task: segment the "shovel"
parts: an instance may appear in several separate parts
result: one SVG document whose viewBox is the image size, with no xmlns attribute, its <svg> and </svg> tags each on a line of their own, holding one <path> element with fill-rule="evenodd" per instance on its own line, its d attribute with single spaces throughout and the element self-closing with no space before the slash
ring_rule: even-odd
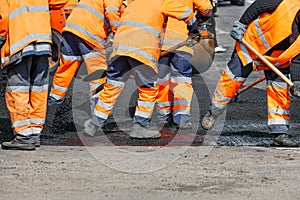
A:
<svg viewBox="0 0 300 200">
<path fill-rule="evenodd" d="M 244 45 L 251 51 L 261 60 L 273 71 L 283 80 L 291 87 L 289 89 L 291 94 L 296 97 L 300 98 L 300 86 L 296 85 L 288 78 L 276 67 L 262 55 L 253 47 L 249 44 L 246 40 L 242 39 L 242 44 Z"/>
</svg>

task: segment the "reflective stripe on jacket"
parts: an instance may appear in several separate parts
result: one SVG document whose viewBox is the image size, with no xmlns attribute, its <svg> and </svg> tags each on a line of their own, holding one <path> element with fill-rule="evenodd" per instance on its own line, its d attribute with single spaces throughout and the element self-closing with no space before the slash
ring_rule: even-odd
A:
<svg viewBox="0 0 300 200">
<path fill-rule="evenodd" d="M 128 5 L 121 17 L 112 47 L 111 59 L 115 56 L 122 55 L 131 57 L 152 67 L 157 73 L 157 61 L 161 52 L 161 47 L 163 40 L 163 29 L 165 20 L 167 16 L 176 18 L 185 22 L 191 24 L 197 19 L 194 16 L 193 10 L 189 7 L 179 3 L 180 2 L 169 0 L 147 0 L 143 1 L 134 1 Z"/>
<path fill-rule="evenodd" d="M 164 37 L 164 41 L 163 45 L 162 50 L 166 50 L 174 46 L 187 39 L 188 33 L 187 27 L 185 23 L 176 19 L 170 17 L 168 19 L 166 32 Z M 203 16 L 208 16 L 211 14 L 212 10 L 212 6 L 210 2 L 210 0 L 177 0 L 181 3 L 185 5 L 190 7 L 192 10 L 195 6 Z M 185 46 L 178 49 L 176 50 L 181 51 L 183 51 L 188 53 L 193 54 L 193 49 L 189 47 Z"/>
<path fill-rule="evenodd" d="M 74 9 L 68 18 L 65 26 L 63 31 L 68 31 L 76 35 L 95 46 L 104 45 L 108 34 L 110 30 L 115 31 L 120 15 L 120 9 L 122 4 L 122 0 L 81 0 Z"/>
<path fill-rule="evenodd" d="M 259 52 L 264 55 L 267 51 L 291 35 L 292 31 L 292 25 L 296 15 L 299 10 L 300 6 L 300 1 L 290 0 L 283 0 L 276 9 L 273 13 L 263 13 L 260 17 L 249 24 L 243 38 L 252 46 Z M 284 62 L 289 62 L 293 57 L 300 53 L 300 40 L 298 39 L 288 48 L 293 48 L 292 51 L 288 49 L 281 52 L 286 52 L 278 55 L 278 52 L 275 58 L 268 57 L 275 65 L 279 67 L 280 65 L 287 64 Z M 249 63 L 253 62 L 257 57 L 251 52 L 246 49 L 245 46 L 237 42 L 236 47 L 238 54 L 244 66 Z"/>
</svg>

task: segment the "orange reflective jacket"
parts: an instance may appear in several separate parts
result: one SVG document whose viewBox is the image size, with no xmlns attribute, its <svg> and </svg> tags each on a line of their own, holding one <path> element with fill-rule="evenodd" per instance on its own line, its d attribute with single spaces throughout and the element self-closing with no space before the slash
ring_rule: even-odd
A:
<svg viewBox="0 0 300 200">
<path fill-rule="evenodd" d="M 122 0 L 81 0 L 74 9 L 68 18 L 65 26 L 63 31 L 68 31 L 78 36 L 83 39 L 87 42 L 92 44 L 95 46 L 104 45 L 107 38 L 109 32 L 111 31 L 115 32 L 116 27 L 120 16 L 120 9 L 122 4 Z"/>
<path fill-rule="evenodd" d="M 6 42 L 1 51 L 1 62 L 3 67 L 7 65 L 11 60 L 12 56 L 19 52 L 31 43 L 38 43 L 43 42 L 52 43 L 50 23 L 49 9 L 49 5 L 59 7 L 59 5 L 64 6 L 63 0 L 38 0 L 40 1 L 32 0 L 8 0 L 4 1 L 2 0 L 1 7 L 6 7 L 9 14 L 9 19 L 8 26 L 0 26 L 0 32 L 9 32 L 6 36 Z M 30 20 L 32 19 L 37 19 L 34 21 Z M 58 2 L 58 4 L 55 3 Z"/>
<path fill-rule="evenodd" d="M 8 3 L 7 5 L 6 0 L 0 0 L 0 6 L 1 4 L 0 9 L 0 42 L 4 42 L 6 39 L 6 38 L 8 31 Z"/>
<path fill-rule="evenodd" d="M 141 62 L 152 67 L 157 72 L 157 61 L 161 52 L 161 47 L 163 40 L 163 28 L 165 25 L 165 21 L 167 16 L 176 18 L 182 20 L 187 23 L 191 23 L 196 20 L 192 9 L 176 1 L 170 0 L 155 0 L 157 1 L 149 0 L 137 0 L 129 4 L 122 14 L 114 40 L 112 48 L 113 50 L 110 57 L 111 58 L 118 55 L 129 56 L 140 61 Z"/>
<path fill-rule="evenodd" d="M 299 10 L 300 6 L 300 0 L 283 0 L 279 5 L 274 12 L 270 13 L 263 13 L 260 17 L 249 24 L 243 38 L 259 52 L 263 55 L 269 50 L 292 34 L 292 25 L 296 15 Z M 295 56 L 300 53 L 300 40 L 298 35 L 297 40 L 286 50 L 279 53 L 277 52 L 273 55 L 271 57 L 267 57 L 275 66 L 280 67 L 287 67 L 291 59 Z M 236 49 L 241 60 L 244 66 L 252 62 L 258 57 L 251 52 L 247 50 L 245 46 L 237 42 L 236 45 Z"/>
<path fill-rule="evenodd" d="M 187 39 L 188 33 L 188 31 L 185 23 L 174 18 L 168 18 L 167 27 L 164 39 L 162 50 L 166 50 L 170 48 Z M 177 0 L 181 3 L 185 5 L 190 7 L 192 9 L 195 7 L 201 12 L 202 16 L 208 16 L 211 14 L 212 10 L 212 6 L 210 2 L 210 0 Z M 176 49 L 179 51 L 183 51 L 188 53 L 193 54 L 193 49 L 186 46 Z"/>
</svg>

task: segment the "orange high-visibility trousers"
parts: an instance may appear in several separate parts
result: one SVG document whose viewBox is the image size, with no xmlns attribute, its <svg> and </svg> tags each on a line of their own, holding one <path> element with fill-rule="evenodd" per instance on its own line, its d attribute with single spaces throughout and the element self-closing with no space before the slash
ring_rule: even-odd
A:
<svg viewBox="0 0 300 200">
<path fill-rule="evenodd" d="M 158 119 L 161 121 L 168 121 L 173 120 L 177 124 L 184 124 L 190 122 L 190 114 L 193 91 L 191 75 L 192 75 L 192 68 L 190 62 L 191 54 L 187 53 L 179 52 L 171 53 L 167 55 L 160 58 L 159 63 L 160 63 L 157 83 L 159 87 L 159 93 L 158 91 L 156 106 L 157 104 Z M 172 119 L 170 118 L 172 115 Z"/>
<path fill-rule="evenodd" d="M 9 111 L 12 124 L 12 128 L 15 135 L 30 138 L 35 135 L 39 136 L 41 133 L 45 122 L 47 105 L 48 85 L 48 56 L 44 55 L 40 56 L 33 55 L 31 56 L 27 56 L 22 59 L 21 63 L 15 65 L 8 69 L 8 79 L 5 97 L 6 101 L 7 107 Z"/>
<path fill-rule="evenodd" d="M 155 83 L 157 76 L 156 72 L 150 67 L 133 58 L 125 56 L 120 56 L 109 65 L 107 73 L 107 81 L 103 88 L 100 92 L 98 101 L 94 111 L 93 123 L 99 126 L 103 126 L 105 121 L 111 113 L 118 98 L 124 87 L 126 81 L 128 80 L 130 73 L 133 73 L 137 84 L 139 93 L 138 102 L 133 120 L 135 123 L 139 123 L 143 126 L 149 126 L 151 118 L 155 104 L 158 91 L 158 87 Z"/>
<path fill-rule="evenodd" d="M 97 70 L 103 70 L 103 73 L 107 68 L 105 53 L 104 47 L 94 47 L 87 43 L 77 36 L 73 34 L 68 32 L 63 32 L 63 39 L 62 56 L 60 60 L 60 65 L 55 73 L 51 90 L 50 96 L 57 100 L 63 99 L 66 95 L 73 78 L 77 72 L 82 63 L 84 62 L 86 66 L 88 74 L 90 74 Z M 100 85 L 105 83 L 106 79 L 104 75 L 103 77 L 89 82 L 91 92 L 95 89 Z"/>
<path fill-rule="evenodd" d="M 211 112 L 216 115 L 220 115 L 228 106 L 231 103 L 238 91 L 252 71 L 252 63 L 245 66 L 243 66 L 236 52 L 234 52 L 232 58 L 228 63 L 219 80 L 216 88 L 214 92 L 210 107 Z M 267 93 L 268 115 L 268 126 L 271 132 L 276 128 L 276 132 L 287 133 L 290 117 L 289 113 L 290 105 L 290 98 L 287 84 L 283 80 L 270 70 L 266 70 L 265 72 L 267 83 Z M 289 70 L 290 69 L 286 68 L 281 70 L 288 76 Z"/>
</svg>

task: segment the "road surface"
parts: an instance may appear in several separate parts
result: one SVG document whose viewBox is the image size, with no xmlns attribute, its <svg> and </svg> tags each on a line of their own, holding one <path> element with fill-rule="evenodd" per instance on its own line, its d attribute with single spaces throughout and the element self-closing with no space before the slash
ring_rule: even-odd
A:
<svg viewBox="0 0 300 200">
<path fill-rule="evenodd" d="M 123 131 L 98 133 L 95 138 L 88 138 L 81 133 L 82 123 L 88 116 L 88 104 L 78 106 L 86 100 L 86 87 L 80 79 L 76 79 L 64 105 L 58 108 L 49 108 L 45 127 L 42 138 L 42 146 L 33 152 L 13 151 L 0 150 L 0 199 L 67 200 L 88 199 L 130 200 L 134 199 L 149 200 L 165 199 L 176 200 L 200 200 L 204 199 L 225 200 L 253 200 L 257 199 L 270 200 L 292 200 L 300 198 L 299 182 L 300 184 L 300 148 L 278 148 L 270 146 L 273 138 L 267 134 L 267 125 L 265 82 L 259 84 L 239 96 L 222 117 L 213 131 L 208 132 L 203 136 L 204 131 L 199 128 L 198 123 L 208 109 L 209 100 L 218 78 L 230 57 L 234 43 L 229 34 L 234 20 L 238 20 L 244 9 L 250 4 L 247 0 L 245 7 L 231 6 L 227 2 L 218 7 L 217 34 L 219 44 L 228 49 L 225 53 L 216 54 L 215 59 L 210 69 L 206 72 L 193 77 L 195 93 L 192 105 L 192 111 L 193 131 L 188 133 L 180 130 L 178 134 L 165 134 L 160 140 L 131 140 L 127 134 L 131 127 L 131 119 L 128 114 L 127 106 L 131 95 L 134 91 L 134 82 L 130 80 L 123 96 L 121 96 L 114 112 L 114 117 L 119 128 Z M 4 99 L 5 82 L 0 81 L 0 141 L 9 140 L 12 136 L 9 118 Z M 295 99 L 292 104 L 291 117 L 291 131 L 299 142 L 299 100 Z M 248 80 L 247 84 L 261 77 L 262 72 L 254 72 Z"/>
</svg>

